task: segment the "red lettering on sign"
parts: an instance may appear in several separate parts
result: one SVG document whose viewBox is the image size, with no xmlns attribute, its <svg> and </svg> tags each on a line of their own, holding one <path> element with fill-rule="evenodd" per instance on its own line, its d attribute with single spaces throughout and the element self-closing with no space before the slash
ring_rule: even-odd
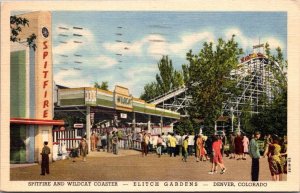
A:
<svg viewBox="0 0 300 193">
<path fill-rule="evenodd" d="M 47 49 L 48 48 L 47 43 L 47 41 L 44 41 L 43 44 L 44 45 L 43 49 Z"/>
<path fill-rule="evenodd" d="M 48 110 L 44 110 L 43 114 L 43 118 L 47 118 L 48 116 Z"/>
<path fill-rule="evenodd" d="M 47 78 L 48 71 L 43 71 L 44 75 L 44 78 Z"/>
<path fill-rule="evenodd" d="M 49 108 L 51 105 L 49 101 L 51 100 L 48 97 L 52 95 L 51 94 L 48 96 L 48 89 L 52 89 L 50 88 L 49 87 L 49 74 L 48 63 L 47 59 L 49 58 L 49 54 L 48 50 L 49 46 L 48 45 L 48 41 L 43 41 L 42 45 L 43 49 L 42 55 L 43 61 L 43 70 L 40 71 L 41 75 L 40 73 L 41 79 L 43 76 L 43 81 L 42 85 L 44 94 L 42 100 L 44 101 L 41 101 L 43 105 L 43 115 L 42 113 L 43 118 L 49 118 Z"/>
<path fill-rule="evenodd" d="M 47 68 L 47 61 L 45 61 L 44 64 L 44 68 Z"/>
<path fill-rule="evenodd" d="M 48 52 L 46 51 L 44 51 L 43 54 L 43 59 L 44 59 L 48 56 Z"/>
<path fill-rule="evenodd" d="M 43 108 L 49 107 L 49 101 L 47 100 L 45 100 L 43 106 Z"/>
<path fill-rule="evenodd" d="M 49 81 L 47 79 L 45 82 L 44 80 L 43 88 L 45 89 L 48 84 Z"/>
</svg>

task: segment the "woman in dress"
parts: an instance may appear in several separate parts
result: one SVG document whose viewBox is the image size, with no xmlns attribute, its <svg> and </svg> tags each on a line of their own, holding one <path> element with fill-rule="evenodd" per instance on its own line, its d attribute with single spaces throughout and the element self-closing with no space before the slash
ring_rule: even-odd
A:
<svg viewBox="0 0 300 193">
<path fill-rule="evenodd" d="M 281 157 L 281 146 L 279 145 L 279 141 L 277 138 L 273 138 L 273 143 L 269 143 L 267 157 L 268 155 L 268 159 L 269 167 L 273 181 L 280 181 L 281 177 L 281 176 L 283 173 L 283 165 Z"/>
<path fill-rule="evenodd" d="M 221 170 L 220 174 L 224 174 L 226 170 L 225 165 L 224 167 L 221 151 L 221 144 L 217 137 L 218 136 L 213 136 L 212 151 L 212 160 L 211 158 L 212 165 L 211 172 L 210 170 L 209 174 L 213 174 L 217 172 L 216 168 L 218 167 L 216 166 L 220 166 Z"/>
<path fill-rule="evenodd" d="M 240 133 L 237 133 L 237 135 L 235 139 L 234 138 L 235 148 L 235 153 L 237 156 L 237 160 L 241 160 L 243 155 L 244 150 L 243 143 L 243 139 Z"/>
<path fill-rule="evenodd" d="M 246 160 L 246 156 L 247 156 L 249 150 L 248 149 L 249 144 L 249 140 L 247 136 L 245 135 L 244 134 L 243 141 L 243 147 L 244 151 L 243 154 L 243 158 L 241 159 Z"/>
</svg>

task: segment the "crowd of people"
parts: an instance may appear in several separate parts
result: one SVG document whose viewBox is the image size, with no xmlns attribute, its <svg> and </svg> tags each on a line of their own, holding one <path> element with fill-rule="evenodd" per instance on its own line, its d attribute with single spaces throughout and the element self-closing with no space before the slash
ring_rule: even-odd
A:
<svg viewBox="0 0 300 193">
<path fill-rule="evenodd" d="M 90 137 L 91 145 L 91 151 L 106 151 L 118 155 L 120 147 L 127 149 L 140 149 L 143 157 L 147 156 L 149 152 L 153 153 L 155 152 L 159 158 L 163 155 L 168 155 L 171 157 L 182 156 L 182 161 L 187 162 L 190 156 L 195 156 L 195 161 L 211 161 L 211 168 L 208 174 L 213 174 L 217 173 L 217 168 L 220 167 L 220 174 L 224 174 L 226 170 L 223 159 L 224 155 L 230 159 L 241 160 L 247 160 L 249 154 L 252 160 L 251 173 L 252 181 L 259 181 L 259 158 L 268 156 L 269 169 L 273 180 L 276 181 L 282 180 L 282 174 L 286 173 L 286 168 L 287 164 L 286 160 L 287 156 L 287 138 L 285 135 L 282 139 L 275 135 L 269 135 L 271 134 L 265 135 L 263 147 L 259 143 L 261 135 L 258 131 L 250 136 L 240 132 L 236 133 L 230 133 L 227 138 L 224 132 L 222 135 L 205 136 L 201 134 L 196 135 L 190 134 L 180 135 L 176 133 L 172 133 L 153 135 L 145 131 L 133 133 L 131 132 L 125 133 L 117 130 L 101 134 L 93 132 Z M 84 137 L 79 145 L 80 153 L 83 157 L 83 161 L 86 161 L 86 156 L 88 153 L 88 149 L 86 141 Z M 134 142 L 138 142 L 140 144 L 139 148 L 135 147 Z"/>
</svg>

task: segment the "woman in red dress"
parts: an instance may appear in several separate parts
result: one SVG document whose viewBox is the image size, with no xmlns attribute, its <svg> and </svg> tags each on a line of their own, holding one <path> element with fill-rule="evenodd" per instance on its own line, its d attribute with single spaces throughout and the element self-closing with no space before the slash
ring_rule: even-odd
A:
<svg viewBox="0 0 300 193">
<path fill-rule="evenodd" d="M 221 170 L 220 174 L 224 174 L 226 170 L 225 165 L 224 167 L 221 151 L 221 144 L 217 137 L 218 136 L 213 136 L 212 153 L 213 155 L 211 160 L 212 162 L 212 168 L 209 174 L 213 174 L 217 172 L 216 169 L 217 165 L 220 166 Z"/>
</svg>

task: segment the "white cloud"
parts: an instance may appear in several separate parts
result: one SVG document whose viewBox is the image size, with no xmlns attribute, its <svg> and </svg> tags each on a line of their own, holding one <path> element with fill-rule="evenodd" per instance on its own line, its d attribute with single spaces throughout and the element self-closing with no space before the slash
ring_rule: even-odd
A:
<svg viewBox="0 0 300 193">
<path fill-rule="evenodd" d="M 274 50 L 278 47 L 282 48 L 280 49 L 285 49 L 285 47 L 283 43 L 279 40 L 273 37 L 264 37 L 263 39 L 262 37 L 262 42 L 264 43 L 268 42 L 270 46 L 270 48 Z"/>
<path fill-rule="evenodd" d="M 84 87 L 90 85 L 88 80 L 84 79 L 82 75 L 81 71 L 75 70 L 71 70 L 71 69 L 67 71 L 61 71 L 57 73 L 54 74 L 54 80 L 56 84 L 60 84 L 65 86 L 73 88 L 80 87 Z"/>
<path fill-rule="evenodd" d="M 151 82 L 155 79 L 155 75 L 157 71 L 157 68 L 155 68 L 148 66 L 150 67 L 143 67 L 141 68 L 137 67 L 133 67 L 129 69 L 128 69 L 127 73 L 124 74 L 125 78 L 126 81 L 118 81 L 112 83 L 115 85 L 120 85 L 128 88 L 130 93 L 134 95 L 132 96 L 138 97 L 141 91 L 145 84 Z"/>
<path fill-rule="evenodd" d="M 172 52 L 176 54 L 177 53 L 182 53 L 183 50 L 184 52 L 184 53 L 190 49 L 196 44 L 202 41 L 214 42 L 214 34 L 213 34 L 210 32 L 201 31 L 199 32 L 193 33 L 185 35 L 182 36 L 180 42 L 170 44 L 169 47 Z M 183 57 L 185 56 L 183 53 Z"/>
<path fill-rule="evenodd" d="M 226 39 L 230 39 L 233 34 L 235 35 L 235 38 L 236 40 L 244 50 L 252 50 L 253 46 L 254 45 L 258 44 L 259 39 L 258 39 L 259 37 L 252 38 L 245 35 L 240 29 L 236 28 L 230 28 L 226 30 L 225 30 L 224 34 Z M 277 48 L 278 46 L 282 48 L 283 49 L 285 49 L 285 47 L 283 43 L 278 39 L 274 37 L 269 37 L 265 36 L 267 37 L 260 37 L 260 42 L 262 43 L 266 43 L 267 41 L 270 45 L 270 48 L 273 49 Z"/>
<path fill-rule="evenodd" d="M 99 56 L 97 59 L 96 57 L 96 61 L 97 65 L 99 63 L 98 67 L 101 69 L 111 68 L 112 67 L 117 64 L 117 60 L 113 58 L 106 56 L 103 55 Z"/>
<path fill-rule="evenodd" d="M 256 44 L 257 40 L 246 36 L 244 34 L 240 29 L 236 28 L 232 28 L 225 30 L 225 37 L 226 39 L 230 39 L 234 33 L 235 37 L 235 39 L 240 45 L 244 50 L 251 49 L 252 49 L 252 46 Z"/>
</svg>

